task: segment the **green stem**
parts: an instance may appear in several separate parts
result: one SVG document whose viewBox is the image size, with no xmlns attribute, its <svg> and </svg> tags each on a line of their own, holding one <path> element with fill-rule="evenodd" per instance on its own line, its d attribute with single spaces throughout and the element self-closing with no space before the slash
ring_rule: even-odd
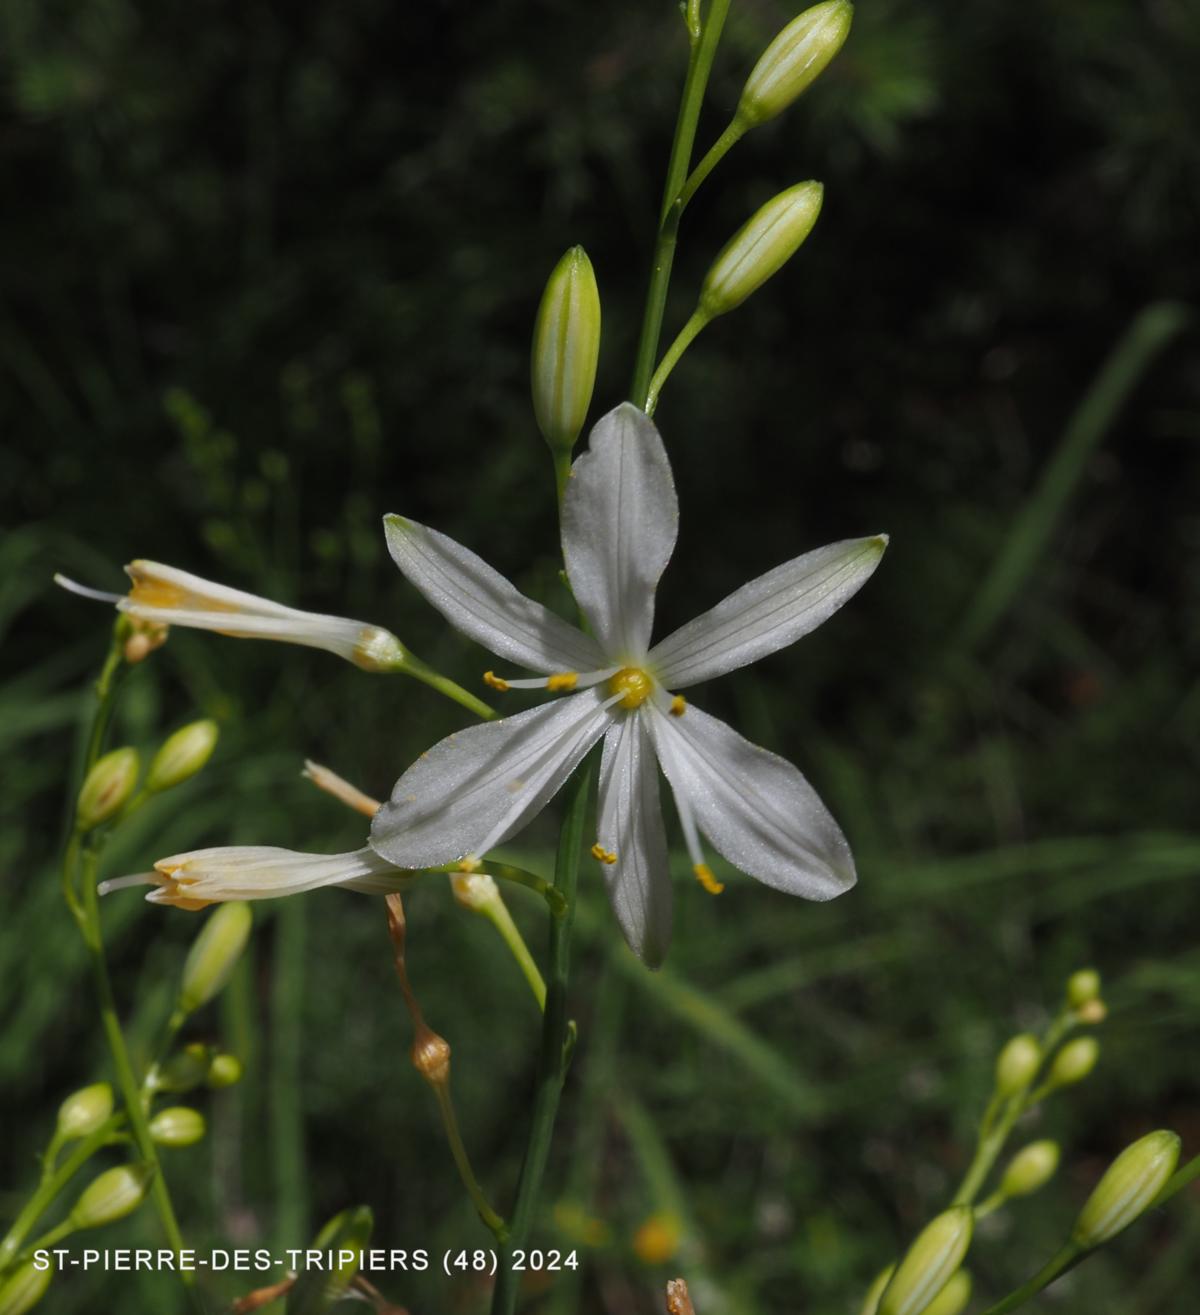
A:
<svg viewBox="0 0 1200 1315">
<path fill-rule="evenodd" d="M 122 1116 L 114 1115 L 98 1128 L 80 1140 L 76 1147 L 56 1170 L 44 1172 L 40 1183 L 0 1244 L 0 1271 L 6 1269 L 19 1251 L 22 1243 L 36 1222 L 83 1165 L 99 1150 L 112 1140 Z"/>
<path fill-rule="evenodd" d="M 1156 1199 L 1153 1205 L 1158 1206 L 1200 1177 L 1200 1154 L 1178 1169 L 1168 1181 Z"/>
<path fill-rule="evenodd" d="M 498 715 L 495 710 L 457 683 L 433 669 L 409 652 L 402 662 L 394 668 L 396 672 L 414 677 L 484 720 L 494 720 Z"/>
<path fill-rule="evenodd" d="M 541 1010 L 545 1010 L 546 996 L 546 987 L 544 979 L 506 905 L 497 892 L 495 897 L 479 910 L 495 927 L 521 969 Z"/>
<path fill-rule="evenodd" d="M 1002 1115 L 987 1133 L 980 1138 L 975 1155 L 952 1201 L 953 1205 L 972 1204 L 1002 1150 L 1014 1123 L 1024 1107 L 1020 1097 L 1014 1097 L 1007 1104 Z"/>
<path fill-rule="evenodd" d="M 704 327 L 709 323 L 709 316 L 699 307 L 687 322 L 668 350 L 655 372 L 647 390 L 644 409 L 648 416 L 652 416 L 657 406 L 658 398 L 662 388 L 673 369 L 687 348 Z"/>
<path fill-rule="evenodd" d="M 657 234 L 631 389 L 631 398 L 638 406 L 643 406 L 657 355 L 674 257 L 679 220 L 682 210 L 680 194 L 686 182 L 701 106 L 713 62 L 731 0 L 713 0 L 698 36 L 689 22 L 692 39 L 690 56 L 667 171 Z M 688 18 L 698 18 L 697 9 L 691 8 Z"/>
<path fill-rule="evenodd" d="M 736 115 L 735 117 L 689 176 L 678 197 L 678 208 L 681 214 L 696 192 L 716 166 L 728 152 L 744 135 L 750 125 Z"/>
<path fill-rule="evenodd" d="M 502 1245 L 508 1240 L 508 1228 L 505 1222 L 489 1204 L 475 1175 L 462 1139 L 451 1095 L 448 1080 L 433 1084 L 438 1101 L 445 1131 L 455 1163 L 464 1186 L 482 1221 Z"/>
<path fill-rule="evenodd" d="M 308 1209 L 304 1167 L 304 1119 L 300 1101 L 304 1039 L 303 993 L 307 965 L 305 951 L 307 906 L 304 900 L 287 900 L 280 911 L 277 927 L 277 945 L 272 984 L 272 1039 L 270 1073 L 271 1123 L 271 1153 L 277 1209 L 274 1237 L 279 1249 L 296 1246 L 308 1233 Z"/>
<path fill-rule="evenodd" d="M 492 1303 L 492 1315 L 512 1315 L 516 1305 L 520 1277 L 511 1266 L 511 1251 L 525 1246 L 539 1198 L 568 1060 L 569 1022 L 567 1014 L 567 992 L 576 884 L 593 769 L 589 763 L 579 768 L 571 784 L 569 801 L 560 832 L 554 884 L 568 904 L 565 912 L 551 919 L 549 948 L 550 978 L 544 1014 L 535 1096 L 528 1139 L 504 1261 L 500 1266 Z"/>
<path fill-rule="evenodd" d="M 1068 1243 L 1036 1274 L 1024 1284 L 998 1303 L 984 1311 L 981 1315 L 1007 1315 L 1035 1296 L 1068 1269 L 1082 1259 L 1084 1254 L 1072 1243 Z"/>
<path fill-rule="evenodd" d="M 135 1145 L 140 1156 L 151 1172 L 150 1190 L 170 1247 L 177 1253 L 184 1249 L 184 1243 L 148 1124 L 141 1096 L 141 1085 L 134 1072 L 118 1016 L 104 951 L 96 890 L 97 851 L 89 846 L 84 848 L 82 864 L 82 892 L 85 923 L 84 938 L 91 958 L 102 1023 Z M 194 1273 L 181 1268 L 180 1279 L 188 1287 L 195 1283 Z"/>
</svg>

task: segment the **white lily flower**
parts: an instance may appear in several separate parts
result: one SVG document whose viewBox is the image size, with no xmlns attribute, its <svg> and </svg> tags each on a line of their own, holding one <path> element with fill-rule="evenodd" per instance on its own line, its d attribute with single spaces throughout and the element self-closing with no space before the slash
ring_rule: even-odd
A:
<svg viewBox="0 0 1200 1315">
<path fill-rule="evenodd" d="M 720 889 L 701 850 L 701 834 L 734 866 L 785 892 L 823 901 L 843 891 L 856 880 L 852 856 L 837 824 L 797 769 L 686 702 L 676 691 L 748 664 L 810 632 L 849 599 L 873 572 L 887 543 L 885 535 L 842 542 L 805 554 L 748 583 L 715 607 L 651 647 L 655 589 L 675 545 L 679 507 L 667 455 L 654 425 L 638 408 L 625 403 L 600 420 L 572 470 L 563 505 L 563 551 L 570 583 L 592 633 L 584 633 L 525 596 L 472 552 L 436 531 L 394 515 L 385 519 L 389 549 L 400 570 L 452 624 L 496 654 L 540 674 L 535 680 L 484 676 L 491 686 L 576 691 L 561 701 L 450 735 L 406 770 L 372 824 L 371 847 L 401 868 L 426 867 L 462 858 L 465 867 L 525 826 L 550 800 L 594 744 L 603 737 L 596 844 L 591 851 L 604 872 L 614 909 L 631 948 L 650 964 L 661 962 L 670 938 L 671 889 L 655 759 L 671 786 L 695 875 L 713 893 Z"/>
<path fill-rule="evenodd" d="M 401 890 L 417 879 L 415 874 L 397 871 L 395 866 L 368 848 L 335 855 L 311 854 L 264 846 L 234 846 L 203 849 L 171 856 L 158 861 L 153 872 L 104 881 L 97 889 L 101 895 L 129 886 L 150 885 L 154 887 L 145 898 L 151 902 L 195 910 L 212 903 L 277 898 L 335 885 L 364 893 L 378 894 Z"/>
<path fill-rule="evenodd" d="M 145 560 L 137 560 L 124 567 L 134 584 L 126 596 L 92 590 L 56 574 L 55 581 L 72 592 L 115 604 L 120 612 L 151 626 L 181 626 L 208 630 L 232 637 L 274 640 L 326 650 L 368 671 L 392 670 L 404 664 L 408 655 L 398 639 L 383 628 L 347 618 L 304 612 L 250 593 L 224 586 L 172 567 Z"/>
</svg>

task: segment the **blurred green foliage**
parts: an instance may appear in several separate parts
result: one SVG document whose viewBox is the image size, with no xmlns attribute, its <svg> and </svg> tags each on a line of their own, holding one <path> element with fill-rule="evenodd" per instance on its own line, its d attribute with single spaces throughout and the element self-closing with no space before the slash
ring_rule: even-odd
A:
<svg viewBox="0 0 1200 1315">
<path fill-rule="evenodd" d="M 1042 5 L 861 0 L 848 47 L 802 103 L 737 147 L 686 215 L 667 332 L 682 322 L 711 256 L 757 203 L 805 176 L 826 182 L 825 214 L 792 268 L 694 345 L 657 412 L 679 482 L 684 526 L 660 607 L 663 631 L 774 563 L 828 540 L 887 529 L 893 546 L 871 587 L 802 646 L 701 693 L 701 701 L 808 772 L 854 842 L 861 885 L 831 906 L 803 905 L 739 879 L 715 902 L 679 870 L 677 942 L 666 970 L 649 976 L 622 947 L 595 877 L 584 882 L 572 1004 L 582 1037 L 553 1162 L 543 1236 L 581 1239 L 586 1265 L 545 1285 L 538 1311 L 656 1311 L 669 1273 L 693 1276 L 699 1313 L 842 1311 L 953 1189 L 1001 1042 L 1044 1017 L 1070 969 L 1094 963 L 1111 983 L 1100 1070 L 1036 1126 L 1066 1147 L 1060 1179 L 982 1232 L 972 1264 L 980 1291 L 1002 1293 L 1047 1256 L 1109 1156 L 1150 1126 L 1174 1126 L 1196 1150 L 1200 691 L 1200 365 L 1182 312 L 1200 297 L 1200 10 L 1188 0 L 1052 0 Z M 0 289 L 0 628 L 6 681 L 0 692 L 4 1149 L 0 1208 L 20 1205 L 61 1096 L 106 1072 L 81 947 L 63 914 L 54 873 L 58 825 L 108 617 L 49 586 L 54 569 L 116 590 L 120 562 L 145 555 L 298 604 L 386 624 L 428 660 L 471 682 L 484 661 L 419 602 L 386 560 L 378 517 L 399 510 L 453 532 L 534 594 L 555 599 L 553 481 L 526 397 L 528 337 L 543 279 L 566 246 L 581 241 L 596 266 L 606 318 L 598 406 L 625 388 L 686 43 L 671 0 L 605 3 L 144 5 L 7 0 L 0 8 L 0 164 L 6 197 Z M 379 905 L 335 890 L 262 910 L 250 960 L 189 1037 L 221 1040 L 247 1063 L 247 1081 L 210 1099 L 210 1139 L 167 1160 L 189 1237 L 198 1245 L 299 1245 L 337 1209 L 369 1202 L 379 1246 L 484 1245 L 452 1172 L 430 1098 L 406 1060 L 408 1036 Z M 180 633 L 129 682 L 117 733 L 144 750 L 196 715 L 220 719 L 223 739 L 203 776 L 145 808 L 114 845 L 112 873 L 203 843 L 354 848 L 364 827 L 298 778 L 311 755 L 380 795 L 414 754 L 463 720 L 416 685 L 362 675 L 321 654 Z M 454 1045 L 455 1093 L 477 1168 L 502 1210 L 516 1182 L 538 1032 L 523 981 L 487 928 L 431 883 L 409 901 L 409 969 L 428 1018 Z M 1194 1194 L 1069 1277 L 1066 1309 L 1191 1315 L 1200 1206 Z M 144 1054 L 169 1003 L 196 918 L 124 895 L 103 905 L 120 997 Z M 714 76 L 700 147 L 722 127 L 755 56 L 793 10 L 773 0 L 738 0 Z M 46 1310 L 169 1310 L 176 1289 L 146 1274 L 56 1284 Z M 483 1288 L 433 1273 L 382 1284 L 415 1315 L 483 1309 Z M 667 1265 L 645 1265 L 631 1247 L 638 1226 L 664 1209 L 681 1218 L 681 1252 Z M 521 842 L 529 865 L 546 864 L 554 828 L 548 817 Z M 999 561 L 1006 575 L 986 627 L 971 617 Z M 1138 358 L 1121 389 L 1100 368 L 1120 343 Z M 516 892 L 513 913 L 538 946 L 542 910 Z M 146 1210 L 108 1240 L 157 1242 Z"/>
</svg>

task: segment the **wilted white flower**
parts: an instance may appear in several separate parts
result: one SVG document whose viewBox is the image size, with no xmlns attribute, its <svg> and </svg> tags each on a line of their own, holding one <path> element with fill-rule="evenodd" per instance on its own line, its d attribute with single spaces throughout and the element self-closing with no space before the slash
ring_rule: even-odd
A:
<svg viewBox="0 0 1200 1315">
<path fill-rule="evenodd" d="M 402 572 L 453 625 L 502 657 L 542 674 L 536 679 L 485 678 L 491 686 L 576 691 L 564 700 L 448 736 L 405 772 L 373 822 L 371 843 L 376 852 L 400 867 L 413 868 L 478 857 L 513 835 L 545 806 L 596 742 L 604 737 L 595 856 L 605 874 L 616 915 L 632 948 L 648 962 L 661 962 L 670 938 L 671 890 L 655 760 L 672 788 L 694 872 L 708 890 L 720 889 L 704 857 L 701 834 L 734 866 L 779 889 L 811 899 L 828 899 L 855 881 L 854 863 L 841 830 L 797 769 L 686 702 L 676 691 L 743 666 L 791 643 L 820 624 L 857 591 L 874 570 L 887 543 L 884 535 L 842 542 L 802 555 L 749 583 L 651 648 L 655 589 L 676 542 L 678 507 L 672 473 L 657 429 L 641 411 L 626 403 L 603 418 L 591 433 L 589 450 L 574 463 L 563 505 L 563 549 L 570 583 L 592 631 L 586 634 L 528 598 L 473 553 L 442 534 L 395 515 L 385 520 L 389 549 Z"/>
<path fill-rule="evenodd" d="M 274 640 L 326 650 L 370 671 L 401 669 L 409 655 L 398 639 L 384 628 L 347 618 L 312 613 L 294 609 L 250 593 L 224 586 L 173 567 L 138 559 L 124 568 L 134 583 L 127 596 L 92 590 L 56 574 L 55 581 L 72 592 L 115 604 L 120 612 L 149 625 L 164 627 L 179 626 L 208 630 L 232 637 Z"/>
<path fill-rule="evenodd" d="M 275 898 L 335 885 L 373 895 L 402 889 L 414 879 L 413 874 L 401 872 L 369 848 L 335 855 L 311 854 L 264 846 L 236 846 L 201 849 L 158 860 L 154 871 L 102 882 L 98 888 L 101 895 L 130 885 L 152 885 L 147 901 L 194 910 L 216 902 Z"/>
</svg>

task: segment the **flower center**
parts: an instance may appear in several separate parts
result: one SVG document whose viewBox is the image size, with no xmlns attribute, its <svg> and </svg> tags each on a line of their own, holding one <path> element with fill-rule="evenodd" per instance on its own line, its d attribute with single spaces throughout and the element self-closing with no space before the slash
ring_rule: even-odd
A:
<svg viewBox="0 0 1200 1315">
<path fill-rule="evenodd" d="M 612 695 L 620 695 L 619 706 L 628 709 L 636 709 L 652 694 L 654 683 L 652 677 L 644 670 L 634 667 L 625 667 L 618 671 L 609 681 L 609 690 Z"/>
</svg>

